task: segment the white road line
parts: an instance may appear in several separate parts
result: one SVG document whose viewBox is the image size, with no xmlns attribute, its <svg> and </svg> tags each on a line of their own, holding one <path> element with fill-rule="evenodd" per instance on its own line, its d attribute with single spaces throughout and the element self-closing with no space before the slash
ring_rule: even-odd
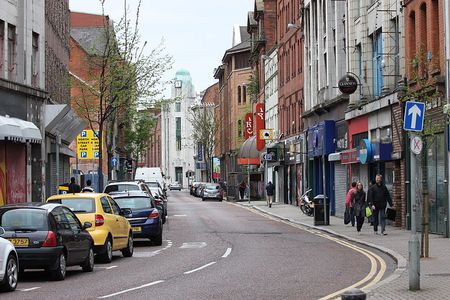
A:
<svg viewBox="0 0 450 300">
<path fill-rule="evenodd" d="M 227 248 L 227 249 L 223 256 L 221 257 L 224 258 L 228 257 L 232 250 L 232 248 Z"/>
<path fill-rule="evenodd" d="M 117 265 L 112 265 L 114 266 L 95 266 L 95 269 L 103 269 L 108 270 L 118 267 Z"/>
<path fill-rule="evenodd" d="M 35 290 L 40 289 L 40 287 L 31 287 L 33 288 L 21 289 L 20 290 L 20 291 L 25 292 L 27 292 Z"/>
<path fill-rule="evenodd" d="M 185 272 L 184 273 L 185 275 L 190 274 L 203 269 L 216 263 L 217 262 L 213 262 L 209 263 L 201 267 L 197 268 L 196 269 Z"/>
<path fill-rule="evenodd" d="M 187 217 L 187 215 L 183 214 L 179 214 L 181 215 L 174 215 L 171 217 Z"/>
<path fill-rule="evenodd" d="M 99 299 L 103 299 L 112 297 L 126 293 L 128 293 L 128 292 L 144 288 L 158 284 L 164 282 L 164 280 L 158 280 L 160 281 L 156 281 L 146 284 L 133 288 L 132 288 L 115 293 L 99 297 L 97 298 Z"/>
<path fill-rule="evenodd" d="M 106 267 L 106 270 L 111 270 L 109 269 L 117 268 L 117 267 L 115 264 L 114 266 Z"/>
</svg>

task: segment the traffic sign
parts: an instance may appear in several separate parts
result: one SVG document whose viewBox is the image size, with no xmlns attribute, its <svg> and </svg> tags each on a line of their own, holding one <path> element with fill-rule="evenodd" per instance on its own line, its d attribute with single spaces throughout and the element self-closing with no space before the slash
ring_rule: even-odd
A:
<svg viewBox="0 0 450 300">
<path fill-rule="evenodd" d="M 418 155 L 420 154 L 423 148 L 423 144 L 422 140 L 419 136 L 415 136 L 415 137 L 411 139 L 410 146 L 411 151 L 415 154 Z"/>
<path fill-rule="evenodd" d="M 425 103 L 421 102 L 411 101 L 407 101 L 406 104 L 405 108 L 404 121 L 404 130 L 411 131 L 422 132 L 423 130 L 424 119 L 425 109 Z"/>
<path fill-rule="evenodd" d="M 118 161 L 117 157 L 113 156 L 111 159 L 111 164 L 113 168 L 116 168 L 118 163 Z"/>
<path fill-rule="evenodd" d="M 273 159 L 272 155 L 271 153 L 267 153 L 263 155 L 263 159 L 267 161 L 272 161 Z"/>
</svg>

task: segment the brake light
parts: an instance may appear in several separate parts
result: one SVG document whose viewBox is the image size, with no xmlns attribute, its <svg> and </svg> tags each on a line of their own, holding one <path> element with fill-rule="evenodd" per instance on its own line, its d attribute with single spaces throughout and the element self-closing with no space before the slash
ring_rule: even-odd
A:
<svg viewBox="0 0 450 300">
<path fill-rule="evenodd" d="M 42 245 L 42 247 L 56 247 L 57 245 L 57 241 L 55 233 L 53 231 L 49 231 L 45 240 Z"/>
<path fill-rule="evenodd" d="M 102 215 L 98 214 L 96 214 L 95 217 L 95 226 L 102 226 L 104 223 L 104 217 Z"/>
<path fill-rule="evenodd" d="M 159 217 L 159 212 L 157 211 L 153 211 L 153 212 L 149 214 L 148 219 L 155 219 Z"/>
</svg>

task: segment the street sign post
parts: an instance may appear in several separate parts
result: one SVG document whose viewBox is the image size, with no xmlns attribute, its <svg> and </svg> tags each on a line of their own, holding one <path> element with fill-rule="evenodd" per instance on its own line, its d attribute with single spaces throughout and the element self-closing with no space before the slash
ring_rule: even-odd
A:
<svg viewBox="0 0 450 300">
<path fill-rule="evenodd" d="M 118 160 L 117 157 L 113 156 L 111 159 L 111 164 L 113 168 L 116 168 L 118 164 Z"/>
<path fill-rule="evenodd" d="M 425 109 L 425 103 L 421 102 L 411 101 L 407 101 L 406 104 L 405 108 L 404 121 L 404 130 L 409 131 L 423 132 L 424 119 Z"/>
</svg>

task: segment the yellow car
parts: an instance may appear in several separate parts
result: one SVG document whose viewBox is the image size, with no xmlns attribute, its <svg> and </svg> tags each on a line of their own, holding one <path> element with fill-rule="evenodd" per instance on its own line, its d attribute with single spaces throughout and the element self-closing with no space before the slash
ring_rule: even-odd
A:
<svg viewBox="0 0 450 300">
<path fill-rule="evenodd" d="M 94 241 L 95 248 L 95 252 L 102 261 L 108 263 L 112 261 L 112 252 L 120 249 L 124 257 L 131 257 L 134 251 L 132 229 L 128 221 L 125 217 L 131 214 L 131 209 L 121 209 L 117 204 L 109 195 L 101 193 L 78 193 L 70 194 L 54 195 L 47 199 L 47 202 L 59 203 L 71 208 L 82 223 L 89 222 L 94 225 L 87 229 Z"/>
</svg>

